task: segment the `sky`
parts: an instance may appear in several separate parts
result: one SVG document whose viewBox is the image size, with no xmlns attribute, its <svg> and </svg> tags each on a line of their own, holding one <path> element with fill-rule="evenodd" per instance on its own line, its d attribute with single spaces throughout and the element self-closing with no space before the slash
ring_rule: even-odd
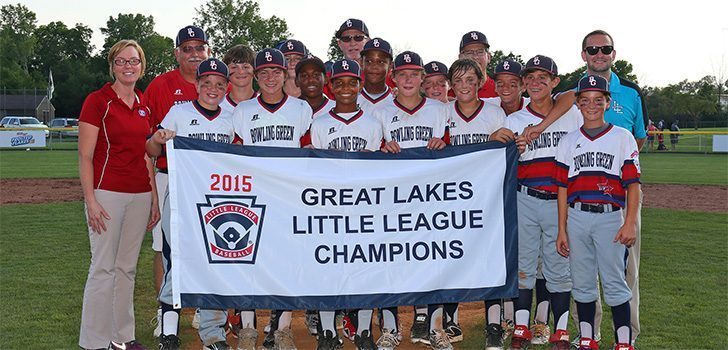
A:
<svg viewBox="0 0 728 350">
<path fill-rule="evenodd" d="M 300 40 L 317 56 L 326 57 L 332 33 L 348 18 L 360 18 L 366 23 L 372 37 L 381 37 L 390 42 L 396 52 L 410 50 L 420 54 L 425 61 L 437 60 L 449 65 L 457 58 L 459 41 L 463 34 L 472 30 L 482 31 L 487 37 L 492 49 L 521 54 L 525 60 L 536 55 L 545 55 L 554 59 L 561 73 L 568 73 L 583 65 L 580 55 L 581 41 L 585 34 L 595 29 L 604 29 L 613 36 L 618 59 L 625 59 L 632 63 L 641 86 L 663 86 L 686 79 L 697 80 L 707 75 L 728 77 L 728 21 L 724 18 L 728 10 L 728 1 L 713 1 L 661 2 L 626 0 L 594 1 L 557 1 L 549 2 L 532 0 L 512 1 L 428 1 L 372 0 L 362 1 L 358 9 L 353 9 L 350 1 L 332 0 L 258 0 L 262 17 L 275 15 L 285 20 L 294 39 Z M 109 17 L 122 13 L 154 15 L 157 33 L 174 38 L 179 29 L 193 22 L 196 11 L 206 0 L 135 0 L 115 1 L 81 0 L 69 2 L 53 0 L 25 0 L 20 2 L 36 13 L 39 25 L 59 20 L 71 26 L 81 22 L 94 30 L 92 43 L 98 49 L 103 45 L 103 36 L 98 28 L 104 27 Z M 16 3 L 4 0 L 0 3 Z"/>
</svg>

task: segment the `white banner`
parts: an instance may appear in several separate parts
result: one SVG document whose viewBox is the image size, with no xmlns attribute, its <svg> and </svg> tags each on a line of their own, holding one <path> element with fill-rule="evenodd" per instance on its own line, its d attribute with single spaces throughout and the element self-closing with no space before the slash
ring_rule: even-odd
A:
<svg viewBox="0 0 728 350">
<path fill-rule="evenodd" d="M 46 145 L 45 130 L 13 130 L 13 128 L 2 128 L 0 131 L 0 147 L 7 148 L 5 147 L 14 148 L 22 148 L 45 147 Z"/>
<path fill-rule="evenodd" d="M 397 155 L 366 152 L 354 153 L 229 145 L 178 137 L 168 143 L 171 207 L 172 286 L 175 306 L 299 309 L 338 309 L 371 306 L 411 305 L 491 299 L 516 296 L 516 150 L 497 143 L 475 146 L 451 147 L 443 151 L 409 150 Z"/>
</svg>

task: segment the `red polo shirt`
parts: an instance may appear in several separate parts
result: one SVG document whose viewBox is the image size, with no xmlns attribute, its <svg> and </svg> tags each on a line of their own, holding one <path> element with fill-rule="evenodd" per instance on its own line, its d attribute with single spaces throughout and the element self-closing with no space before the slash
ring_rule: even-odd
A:
<svg viewBox="0 0 728 350">
<path fill-rule="evenodd" d="M 140 90 L 135 91 L 137 97 L 132 108 L 128 107 L 117 95 L 111 87 L 111 83 L 107 83 L 100 89 L 89 94 L 84 102 L 79 119 L 80 122 L 85 122 L 100 128 L 93 155 L 94 189 L 100 189 L 117 192 L 130 193 L 139 193 L 151 191 L 150 180 L 144 157 L 145 153 L 145 143 L 150 131 L 150 111 L 141 101 L 142 94 Z"/>
</svg>

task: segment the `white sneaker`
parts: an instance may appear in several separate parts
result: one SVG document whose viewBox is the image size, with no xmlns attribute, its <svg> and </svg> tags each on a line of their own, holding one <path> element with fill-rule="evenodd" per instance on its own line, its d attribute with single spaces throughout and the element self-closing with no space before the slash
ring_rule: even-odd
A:
<svg viewBox="0 0 728 350">
<path fill-rule="evenodd" d="M 195 310 L 195 312 L 194 316 L 192 320 L 192 327 L 196 329 L 199 329 L 200 325 L 200 310 L 199 308 Z"/>
<path fill-rule="evenodd" d="M 376 344 L 378 350 L 393 350 L 400 344 L 401 340 L 401 336 L 396 331 L 392 330 L 391 331 L 385 328 L 386 329 L 382 329 L 382 333 Z"/>
<path fill-rule="evenodd" d="M 154 317 L 150 320 L 150 324 L 154 327 L 153 334 L 155 338 L 159 337 L 161 333 L 161 329 L 162 325 L 161 322 L 162 312 L 161 307 L 158 307 L 157 312 L 155 317 Z"/>
</svg>

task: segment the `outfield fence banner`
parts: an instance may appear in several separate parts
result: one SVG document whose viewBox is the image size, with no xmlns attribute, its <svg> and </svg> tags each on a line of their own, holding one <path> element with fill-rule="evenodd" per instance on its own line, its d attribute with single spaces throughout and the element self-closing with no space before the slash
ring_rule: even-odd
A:
<svg viewBox="0 0 728 350">
<path fill-rule="evenodd" d="M 517 297 L 517 243 L 516 168 L 518 153 L 514 144 L 491 143 L 447 148 L 440 151 L 423 149 L 405 150 L 398 154 L 375 152 L 351 153 L 321 150 L 239 146 L 178 137 L 168 142 L 173 302 L 176 307 L 292 309 L 341 309 L 379 306 L 418 305 Z"/>
<path fill-rule="evenodd" d="M 26 148 L 45 147 L 46 143 L 45 130 L 14 130 L 11 128 L 5 128 L 0 131 L 0 147 L 7 148 Z"/>
</svg>

